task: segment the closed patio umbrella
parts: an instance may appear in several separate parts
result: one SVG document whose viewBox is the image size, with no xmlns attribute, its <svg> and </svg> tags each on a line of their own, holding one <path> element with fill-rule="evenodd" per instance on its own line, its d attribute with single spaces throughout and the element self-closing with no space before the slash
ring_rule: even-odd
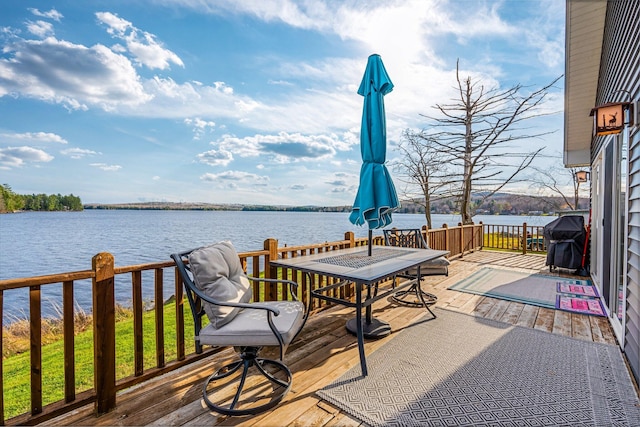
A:
<svg viewBox="0 0 640 427">
<path fill-rule="evenodd" d="M 366 223 L 369 228 L 369 255 L 371 255 L 372 230 L 384 227 L 392 222 L 392 212 L 400 207 L 395 188 L 390 175 L 385 165 L 386 155 L 386 125 L 384 105 L 384 95 L 392 91 L 394 86 L 389 77 L 380 56 L 375 54 L 369 56 L 367 66 L 357 94 L 364 96 L 364 102 L 361 126 L 360 141 L 361 154 L 363 163 L 361 167 L 359 187 L 349 219 L 353 224 L 361 226 Z"/>
<path fill-rule="evenodd" d="M 368 236 L 368 255 L 372 256 L 372 230 L 384 227 L 392 222 L 392 212 L 400 207 L 394 184 L 388 171 L 384 164 L 386 159 L 386 125 L 384 105 L 384 96 L 392 90 L 394 86 L 389 77 L 380 56 L 375 54 L 369 56 L 367 66 L 357 94 L 364 96 L 364 101 L 360 137 L 360 149 L 363 163 L 361 167 L 359 187 L 349 219 L 353 224 L 361 226 L 367 224 L 369 229 Z M 372 317 L 371 305 L 367 305 L 365 318 L 361 321 L 364 338 L 380 338 L 389 334 L 391 329 L 388 323 Z M 346 327 L 350 332 L 357 335 L 358 317 L 347 321 Z M 367 287 L 367 298 L 370 298 L 371 287 Z"/>
</svg>

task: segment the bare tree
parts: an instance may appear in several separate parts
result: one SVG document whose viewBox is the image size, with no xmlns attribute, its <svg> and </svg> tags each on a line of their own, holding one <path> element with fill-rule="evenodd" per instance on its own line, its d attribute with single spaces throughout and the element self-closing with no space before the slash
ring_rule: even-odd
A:
<svg viewBox="0 0 640 427">
<path fill-rule="evenodd" d="M 586 188 L 581 186 L 582 181 L 578 177 L 580 172 L 586 172 L 582 169 L 578 168 L 566 168 L 562 166 L 554 165 L 544 169 L 537 167 L 532 168 L 537 172 L 535 176 L 528 178 L 538 190 L 540 194 L 538 198 L 550 202 L 554 200 L 544 196 L 551 194 L 559 195 L 564 203 L 572 210 L 579 209 L 581 195 L 586 192 Z M 558 204 L 551 206 L 557 210 L 563 209 L 561 205 Z"/>
<path fill-rule="evenodd" d="M 394 170 L 396 178 L 405 185 L 401 193 L 401 197 L 423 207 L 425 211 L 425 218 L 427 227 L 432 228 L 431 209 L 431 199 L 445 191 L 450 194 L 449 188 L 452 184 L 452 177 L 448 173 L 447 163 L 444 159 L 439 145 L 422 132 L 415 132 L 407 129 L 403 133 L 401 142 L 397 146 L 396 150 L 401 154 L 390 164 Z"/>
<path fill-rule="evenodd" d="M 466 224 L 472 223 L 472 192 L 483 190 L 483 200 L 504 188 L 507 184 L 516 182 L 516 177 L 532 163 L 542 149 L 526 152 L 516 152 L 513 143 L 519 143 L 546 135 L 553 132 L 534 132 L 522 126 L 524 121 L 554 113 L 542 111 L 542 107 L 550 89 L 560 78 L 539 89 L 531 91 L 519 84 L 507 89 L 493 88 L 486 89 L 482 83 L 469 77 L 460 78 L 458 62 L 456 66 L 457 91 L 458 97 L 448 104 L 436 104 L 434 108 L 441 114 L 437 117 L 422 115 L 434 123 L 426 137 L 437 145 L 444 158 L 450 158 L 452 167 L 457 168 L 460 175 L 458 193 L 462 222 Z"/>
</svg>

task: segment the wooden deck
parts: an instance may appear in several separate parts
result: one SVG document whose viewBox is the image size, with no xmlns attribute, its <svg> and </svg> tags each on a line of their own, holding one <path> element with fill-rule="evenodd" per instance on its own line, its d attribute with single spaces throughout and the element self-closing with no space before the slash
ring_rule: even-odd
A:
<svg viewBox="0 0 640 427">
<path fill-rule="evenodd" d="M 351 367 L 359 364 L 356 340 L 344 327 L 346 320 L 354 316 L 351 308 L 335 307 L 311 317 L 301 334 L 286 354 L 285 361 L 294 374 L 293 387 L 283 402 L 273 410 L 253 417 L 223 417 L 208 411 L 200 400 L 202 382 L 211 372 L 211 360 L 206 360 L 186 367 L 118 394 L 116 411 L 96 418 L 91 405 L 47 422 L 46 425 L 179 425 L 308 426 L 357 426 L 362 424 L 315 395 L 316 391 L 338 378 Z M 607 320 L 599 317 L 580 315 L 447 290 L 447 287 L 486 265 L 549 274 L 544 256 L 484 251 L 479 251 L 452 262 L 449 277 L 429 277 L 425 288 L 439 297 L 436 307 L 475 315 L 590 341 L 615 344 L 616 340 Z M 374 315 L 391 323 L 393 332 L 388 338 L 366 342 L 366 353 L 371 354 L 405 327 L 424 315 L 424 309 L 410 308 L 380 301 L 374 305 Z M 224 355 L 232 356 L 230 351 Z"/>
</svg>

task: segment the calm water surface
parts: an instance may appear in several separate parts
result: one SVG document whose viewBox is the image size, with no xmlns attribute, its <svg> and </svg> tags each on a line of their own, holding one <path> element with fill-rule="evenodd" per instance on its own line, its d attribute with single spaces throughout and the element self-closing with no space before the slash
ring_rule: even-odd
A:
<svg viewBox="0 0 640 427">
<path fill-rule="evenodd" d="M 223 240 L 231 240 L 239 252 L 261 249 L 266 238 L 277 238 L 280 246 L 288 246 L 342 240 L 346 231 L 353 231 L 357 237 L 365 237 L 368 229 L 351 225 L 347 213 L 193 211 L 139 211 L 117 210 L 88 210 L 81 212 L 30 212 L 0 215 L 0 280 L 91 269 L 91 257 L 100 252 L 109 252 L 114 255 L 117 266 L 168 260 L 171 253 L 189 249 Z M 4 321 L 26 316 L 29 310 L 26 289 L 4 292 Z M 473 221 L 489 224 L 517 225 L 525 222 L 529 225 L 544 225 L 556 217 L 496 216 L 476 216 Z M 56 316 L 62 286 L 52 285 L 43 288 L 43 313 L 48 316 Z M 424 216 L 416 214 L 395 214 L 390 228 L 418 228 L 425 224 Z M 91 281 L 78 281 L 75 286 L 78 307 L 89 310 L 91 293 L 82 289 L 90 289 Z M 131 300 L 129 281 L 123 278 L 116 285 L 116 299 L 124 304 Z M 461 219 L 455 215 L 433 215 L 434 226 L 439 227 L 443 224 L 456 225 Z M 152 277 L 143 282 L 143 298 L 152 300 Z M 171 294 L 172 278 L 165 278 L 168 298 Z M 382 235 L 382 230 L 374 230 L 374 235 Z"/>
</svg>

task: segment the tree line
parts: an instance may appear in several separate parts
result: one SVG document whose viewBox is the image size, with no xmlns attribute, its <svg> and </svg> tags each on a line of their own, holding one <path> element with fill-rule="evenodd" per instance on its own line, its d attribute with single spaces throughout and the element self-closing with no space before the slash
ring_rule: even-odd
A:
<svg viewBox="0 0 640 427">
<path fill-rule="evenodd" d="M 72 194 L 68 195 L 54 194 L 49 195 L 43 194 L 20 195 L 13 192 L 8 184 L 0 185 L 0 212 L 31 211 L 83 211 L 83 205 L 80 198 Z"/>
</svg>

